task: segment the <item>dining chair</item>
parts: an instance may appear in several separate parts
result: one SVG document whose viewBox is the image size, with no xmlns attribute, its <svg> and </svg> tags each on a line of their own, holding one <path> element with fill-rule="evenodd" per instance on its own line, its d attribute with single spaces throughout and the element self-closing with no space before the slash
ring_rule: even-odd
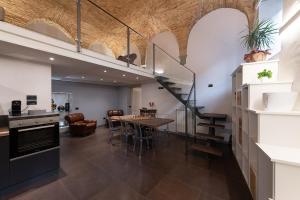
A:
<svg viewBox="0 0 300 200">
<path fill-rule="evenodd" d="M 121 121 L 121 132 L 123 136 L 125 136 L 126 152 L 127 154 L 128 148 L 128 139 L 131 135 L 134 139 L 135 132 L 134 131 L 133 125 L 132 127 L 131 124 L 127 122 Z"/>
<path fill-rule="evenodd" d="M 136 146 L 139 140 L 139 158 L 141 158 L 143 149 L 143 142 L 146 141 L 147 145 L 147 149 L 150 149 L 150 139 L 151 141 L 153 137 L 152 131 L 149 131 L 151 130 L 146 128 L 148 127 L 143 127 L 139 124 L 135 123 L 134 126 L 135 135 L 134 140 L 134 145 L 133 150 L 135 153 Z M 153 141 L 152 142 L 153 144 Z"/>
<path fill-rule="evenodd" d="M 112 143 L 113 137 L 117 135 L 120 135 L 122 133 L 121 126 L 114 126 L 113 121 L 110 117 L 108 118 L 109 132 L 110 134 L 108 143 L 111 143 L 112 145 L 116 145 Z"/>
</svg>

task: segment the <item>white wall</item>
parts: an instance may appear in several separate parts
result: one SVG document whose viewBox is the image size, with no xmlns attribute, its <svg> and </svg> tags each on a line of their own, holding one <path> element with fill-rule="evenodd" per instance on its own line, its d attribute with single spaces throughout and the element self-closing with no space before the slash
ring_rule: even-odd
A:
<svg viewBox="0 0 300 200">
<path fill-rule="evenodd" d="M 283 0 L 268 0 L 266 1 L 262 1 L 259 8 L 259 19 L 260 21 L 265 20 L 272 20 L 273 23 L 277 25 L 275 26 L 279 29 L 281 27 L 282 21 L 282 14 Z M 277 59 L 281 50 L 281 42 L 279 33 L 276 33 L 274 37 L 274 42 L 270 47 L 271 51 L 269 52 L 273 53 L 268 57 L 272 58 L 276 58 Z"/>
<path fill-rule="evenodd" d="M 131 89 L 131 114 L 139 115 L 137 114 L 139 114 L 139 110 L 143 107 L 142 104 L 142 94 L 141 87 L 135 87 Z"/>
<path fill-rule="evenodd" d="M 214 112 L 231 114 L 231 74 L 234 70 L 243 61 L 243 57 L 246 52 L 241 46 L 240 39 L 241 33 L 247 26 L 247 19 L 245 15 L 239 11 L 232 9 L 219 9 L 209 14 L 203 18 L 196 24 L 192 30 L 189 38 L 188 49 L 187 66 L 191 67 L 197 73 L 197 93 L 198 105 L 204 105 L 207 112 Z M 157 83 L 150 83 L 141 85 L 142 91 L 142 107 L 149 107 L 148 104 L 150 101 L 154 101 L 159 115 L 166 115 L 176 120 L 176 109 L 184 106 L 165 89 L 161 90 L 157 89 L 160 85 Z M 162 33 L 154 37 L 153 41 L 174 56 L 178 58 L 179 54 L 178 44 L 173 34 L 167 33 Z M 207 88 L 209 83 L 215 84 L 213 88 Z M 174 68 L 173 72 L 179 74 L 182 72 Z M 149 55 L 150 49 L 148 49 L 147 55 Z M 171 130 L 175 130 L 174 125 Z"/>
<path fill-rule="evenodd" d="M 8 114 L 8 109 L 10 109 L 12 100 L 22 100 L 22 109 L 26 108 L 26 95 L 37 95 L 37 106 L 30 106 L 29 109 L 46 109 L 47 111 L 51 111 L 51 66 L 46 64 L 40 64 L 8 57 L 0 56 L 0 114 Z"/>
<path fill-rule="evenodd" d="M 279 78 L 282 80 L 294 80 L 294 85 L 293 90 L 300 92 L 300 34 L 300 16 L 291 23 L 281 32 L 281 36 L 282 50 L 280 55 L 279 74 Z M 283 9 L 283 24 L 284 24 L 295 15 L 296 12 L 300 10 L 300 2 L 296 0 L 284 0 Z M 300 98 L 298 98 L 298 104 L 297 109 L 300 109 Z"/>
<path fill-rule="evenodd" d="M 142 107 L 150 108 L 149 106 L 149 102 L 154 102 L 155 105 L 154 108 L 157 109 L 157 116 L 162 117 L 170 118 L 175 120 L 176 118 L 176 109 L 179 109 L 183 107 L 181 103 L 170 93 L 165 89 L 158 89 L 159 86 L 160 88 L 160 84 L 156 83 L 147 83 L 149 84 L 144 84 L 141 86 L 142 96 Z M 169 127 L 171 131 L 175 131 L 175 123 L 172 123 Z"/>
<path fill-rule="evenodd" d="M 189 83 L 191 84 L 192 76 L 193 78 L 192 73 L 191 73 L 181 66 L 179 62 L 179 48 L 178 42 L 174 34 L 170 32 L 163 32 L 154 36 L 151 41 L 158 45 L 161 48 L 173 57 L 171 57 L 166 54 L 157 47 L 155 49 L 155 67 L 157 74 L 161 71 L 164 71 L 163 75 L 173 80 L 173 81 L 180 82 L 184 84 Z M 153 47 L 150 43 L 147 49 L 147 66 L 153 66 Z"/>
<path fill-rule="evenodd" d="M 106 44 L 99 42 L 101 41 L 97 41 L 93 43 L 89 46 L 89 49 L 102 54 L 105 55 L 110 56 L 114 58 L 115 58 L 115 56 L 113 52 L 110 48 L 108 48 Z"/>
<path fill-rule="evenodd" d="M 202 18 L 196 23 L 191 32 L 188 40 L 187 61 L 187 66 L 190 66 L 196 73 L 197 105 L 201 105 L 205 106 L 205 111 L 210 112 L 225 113 L 231 115 L 231 92 L 232 88 L 231 83 L 231 74 L 239 65 L 243 61 L 243 57 L 246 52 L 242 47 L 240 39 L 248 23 L 245 15 L 238 10 L 226 8 L 222 8 L 212 12 Z M 209 83 L 213 84 L 212 88 L 207 87 Z"/>
<path fill-rule="evenodd" d="M 119 109 L 118 101 L 119 97 L 118 92 L 118 88 L 111 86 L 105 86 L 92 84 L 80 83 L 67 82 L 59 81 L 52 81 L 52 92 L 68 92 L 72 93 L 72 99 L 73 105 L 71 105 L 72 112 L 80 112 L 84 113 L 85 117 L 89 119 L 97 120 L 99 126 L 105 123 L 103 119 L 106 115 L 107 110 L 112 109 Z M 80 110 L 74 110 L 77 106 Z"/>
<path fill-rule="evenodd" d="M 157 116 L 170 118 L 176 120 L 176 110 L 182 107 L 181 103 L 165 89 L 160 90 L 157 88 L 162 86 L 157 83 L 149 83 L 141 85 L 142 93 L 142 107 L 146 107 L 149 108 L 149 102 L 154 102 L 155 106 L 154 108 L 157 109 Z M 163 70 L 164 72 L 163 76 L 173 77 L 172 78 L 180 76 L 185 73 L 180 73 L 179 69 L 178 64 L 165 54 L 157 48 L 156 49 L 155 56 L 156 60 L 155 64 L 157 72 Z M 174 34 L 170 32 L 163 32 L 154 36 L 151 40 L 169 54 L 178 60 L 179 60 L 179 47 L 178 42 Z M 147 55 L 146 59 L 147 61 L 147 65 L 152 66 L 153 47 L 150 44 L 147 49 Z M 171 131 L 176 131 L 175 123 L 172 123 L 169 127 Z"/>
</svg>

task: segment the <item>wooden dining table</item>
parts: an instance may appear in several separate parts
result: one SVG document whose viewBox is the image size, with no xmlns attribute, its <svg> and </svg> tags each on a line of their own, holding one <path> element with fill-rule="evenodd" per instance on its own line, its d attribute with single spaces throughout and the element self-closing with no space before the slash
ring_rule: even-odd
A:
<svg viewBox="0 0 300 200">
<path fill-rule="evenodd" d="M 111 118 L 111 119 L 117 121 L 121 121 L 130 123 L 134 124 L 138 124 L 144 126 L 152 128 L 158 128 L 162 126 L 167 125 L 175 121 L 173 119 L 163 118 L 159 118 L 136 116 L 116 116 Z"/>
<path fill-rule="evenodd" d="M 167 125 L 167 129 L 168 129 L 168 125 L 175 121 L 172 119 L 151 117 L 139 116 L 130 115 L 126 116 L 115 116 L 111 117 L 111 120 L 116 121 L 125 122 L 131 124 L 135 124 L 139 126 L 140 127 L 144 127 L 151 128 L 154 132 L 158 131 L 158 128 L 162 126 Z M 141 158 L 142 154 L 142 145 L 140 145 L 139 158 Z M 143 131 L 138 131 L 140 135 L 141 138 L 142 136 Z M 142 141 L 141 142 L 142 144 Z"/>
</svg>

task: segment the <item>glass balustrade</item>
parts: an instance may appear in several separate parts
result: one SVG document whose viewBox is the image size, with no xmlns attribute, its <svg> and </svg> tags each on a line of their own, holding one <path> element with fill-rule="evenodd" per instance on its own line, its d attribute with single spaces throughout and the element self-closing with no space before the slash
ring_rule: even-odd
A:
<svg viewBox="0 0 300 200">
<path fill-rule="evenodd" d="M 0 5 L 8 10 L 5 17 L 6 22 L 13 24 L 52 38 L 69 45 L 73 51 L 95 58 L 103 60 L 111 64 L 129 68 L 149 74 L 158 80 L 178 99 L 195 115 L 196 99 L 194 94 L 195 88 L 195 73 L 179 62 L 179 55 L 173 55 L 163 49 L 149 40 L 150 36 L 141 34 L 141 30 L 136 30 L 130 26 L 130 22 L 125 22 L 115 17 L 117 13 L 113 13 L 105 7 L 105 2 L 90 0 L 40 0 L 39 4 L 29 1 L 24 2 L 15 0 L 8 1 L 0 1 Z M 189 122 L 188 132 L 196 125 Z M 17 7 L 22 10 L 14 13 L 13 11 Z"/>
</svg>

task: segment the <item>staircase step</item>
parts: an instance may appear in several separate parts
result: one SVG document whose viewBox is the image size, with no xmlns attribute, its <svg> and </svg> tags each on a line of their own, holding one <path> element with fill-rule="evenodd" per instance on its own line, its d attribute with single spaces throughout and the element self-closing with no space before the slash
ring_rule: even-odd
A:
<svg viewBox="0 0 300 200">
<path fill-rule="evenodd" d="M 161 81 L 165 80 L 169 80 L 169 78 L 162 76 L 156 76 L 156 79 L 163 80 Z"/>
<path fill-rule="evenodd" d="M 163 84 L 170 85 L 175 85 L 176 83 L 168 81 L 163 81 Z"/>
<path fill-rule="evenodd" d="M 203 145 L 201 144 L 193 144 L 191 148 L 196 151 L 207 153 L 212 155 L 219 156 L 219 157 L 223 156 L 223 152 L 219 149 L 215 147 Z"/>
<path fill-rule="evenodd" d="M 192 102 L 191 105 L 192 107 L 197 109 L 200 110 L 205 108 L 205 106 L 198 106 L 194 107 Z"/>
<path fill-rule="evenodd" d="M 176 95 L 181 96 L 188 96 L 190 94 L 184 93 L 176 93 Z"/>
<path fill-rule="evenodd" d="M 224 141 L 224 137 L 220 136 L 213 136 L 208 134 L 197 132 L 196 134 L 196 138 L 210 140 L 219 141 L 217 142 L 222 142 Z"/>
<path fill-rule="evenodd" d="M 225 125 L 218 124 L 214 124 L 213 126 L 213 124 L 205 123 L 200 122 L 199 124 L 198 122 L 198 126 L 203 126 L 211 128 L 220 128 L 224 129 L 225 127 Z"/>
<path fill-rule="evenodd" d="M 204 119 L 209 119 L 213 118 L 213 119 L 222 121 L 226 121 L 227 115 L 225 114 L 209 113 L 204 113 L 200 115 L 199 118 Z"/>
<path fill-rule="evenodd" d="M 176 87 L 170 87 L 170 89 L 175 90 L 182 90 L 182 88 Z"/>
</svg>

